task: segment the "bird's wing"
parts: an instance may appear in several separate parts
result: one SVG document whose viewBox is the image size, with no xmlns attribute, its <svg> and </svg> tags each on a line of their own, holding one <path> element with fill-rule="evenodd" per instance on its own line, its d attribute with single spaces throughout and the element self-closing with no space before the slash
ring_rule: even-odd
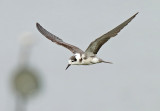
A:
<svg viewBox="0 0 160 111">
<path fill-rule="evenodd" d="M 139 13 L 137 13 L 131 17 L 127 20 L 123 22 L 123 23 L 119 25 L 115 28 L 103 35 L 92 42 L 90 44 L 87 49 L 86 48 L 85 54 L 97 54 L 97 53 L 103 44 L 107 42 L 110 38 L 116 36 L 129 22 Z"/>
<path fill-rule="evenodd" d="M 75 54 L 76 53 L 84 53 L 82 50 L 75 46 L 64 42 L 63 40 L 49 32 L 45 29 L 38 23 L 36 23 L 36 26 L 40 33 L 53 42 L 55 42 L 55 43 L 64 47 L 68 49 L 73 53 Z"/>
</svg>

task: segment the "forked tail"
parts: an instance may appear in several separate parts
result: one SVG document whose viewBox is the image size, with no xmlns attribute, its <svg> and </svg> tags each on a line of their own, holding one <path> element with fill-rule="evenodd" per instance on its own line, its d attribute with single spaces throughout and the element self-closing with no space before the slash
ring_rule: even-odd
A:
<svg viewBox="0 0 160 111">
<path fill-rule="evenodd" d="M 112 62 L 108 62 L 101 59 L 100 58 L 100 62 L 106 63 L 113 64 Z"/>
<path fill-rule="evenodd" d="M 103 61 L 101 62 L 105 63 L 114 64 L 112 62 Z"/>
</svg>

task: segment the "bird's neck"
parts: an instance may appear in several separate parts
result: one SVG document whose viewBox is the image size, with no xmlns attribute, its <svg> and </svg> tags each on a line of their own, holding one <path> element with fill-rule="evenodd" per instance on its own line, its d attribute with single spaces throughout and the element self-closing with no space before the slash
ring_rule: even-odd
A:
<svg viewBox="0 0 160 111">
<path fill-rule="evenodd" d="M 81 59 L 82 59 L 82 54 L 78 53 L 77 54 L 76 52 L 75 57 L 78 61 Z"/>
<path fill-rule="evenodd" d="M 99 60 L 100 59 L 95 56 L 97 55 L 92 56 L 88 56 L 84 54 L 76 53 L 75 56 L 78 61 L 81 62 L 82 60 L 93 59 L 95 58 Z"/>
</svg>

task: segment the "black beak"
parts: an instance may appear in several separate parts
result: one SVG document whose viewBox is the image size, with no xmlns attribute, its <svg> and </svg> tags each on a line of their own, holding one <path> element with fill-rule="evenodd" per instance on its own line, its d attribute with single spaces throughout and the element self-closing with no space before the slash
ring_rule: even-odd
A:
<svg viewBox="0 0 160 111">
<path fill-rule="evenodd" d="M 69 69 L 68 68 L 71 64 L 68 64 L 65 70 Z"/>
</svg>

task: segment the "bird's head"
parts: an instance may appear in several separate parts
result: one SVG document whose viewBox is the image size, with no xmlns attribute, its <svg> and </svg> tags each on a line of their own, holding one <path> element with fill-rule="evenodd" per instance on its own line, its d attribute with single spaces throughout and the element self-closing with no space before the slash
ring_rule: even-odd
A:
<svg viewBox="0 0 160 111">
<path fill-rule="evenodd" d="M 68 61 L 68 66 L 67 64 L 66 71 L 68 69 L 70 65 L 74 65 L 78 63 L 76 56 L 74 55 L 75 56 L 71 56 Z"/>
</svg>

